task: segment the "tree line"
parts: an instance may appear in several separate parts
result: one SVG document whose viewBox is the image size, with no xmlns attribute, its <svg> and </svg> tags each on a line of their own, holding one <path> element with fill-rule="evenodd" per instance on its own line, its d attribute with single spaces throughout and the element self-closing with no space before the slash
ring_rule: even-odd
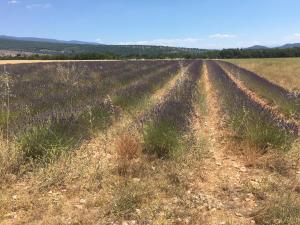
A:
<svg viewBox="0 0 300 225">
<path fill-rule="evenodd" d="M 36 54 L 28 56 L 16 55 L 18 56 L 6 56 L 0 57 L 0 59 L 5 60 L 15 59 L 26 60 L 96 60 L 96 59 L 100 60 L 109 59 L 107 60 L 126 59 L 174 59 L 178 58 L 191 59 L 195 59 L 199 58 L 204 59 L 216 59 L 239 58 L 273 58 L 296 57 L 300 57 L 300 48 L 288 48 L 284 49 L 278 48 L 274 48 L 270 49 L 232 49 L 214 50 L 210 50 L 199 52 L 179 52 L 169 53 L 171 52 L 164 53 L 160 51 L 156 53 L 152 50 L 150 55 L 144 52 L 141 54 L 137 54 L 123 55 L 109 52 L 105 53 L 90 53 L 68 54 L 64 54 L 42 55 Z"/>
</svg>

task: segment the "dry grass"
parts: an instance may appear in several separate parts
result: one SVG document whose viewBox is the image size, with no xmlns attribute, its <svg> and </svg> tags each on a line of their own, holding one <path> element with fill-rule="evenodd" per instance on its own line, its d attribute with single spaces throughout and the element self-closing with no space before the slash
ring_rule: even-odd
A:
<svg viewBox="0 0 300 225">
<path fill-rule="evenodd" d="M 137 159 L 141 153 L 141 145 L 137 137 L 128 134 L 124 134 L 119 137 L 119 138 L 116 143 L 117 162 L 118 166 L 118 170 L 119 174 L 125 174 L 129 172 L 130 168 L 134 162 L 134 159 Z"/>
<path fill-rule="evenodd" d="M 247 69 L 254 72 L 276 84 L 278 84 L 283 87 L 290 90 L 295 90 L 300 91 L 300 58 L 275 58 L 271 59 L 235 59 L 225 60 Z"/>
<path fill-rule="evenodd" d="M 266 202 L 263 204 L 262 209 L 258 211 L 256 215 L 254 217 L 255 220 L 258 225 L 298 225 L 300 222 L 300 204 L 299 197 L 296 196 L 291 194 L 282 193 L 278 194 L 277 192 L 277 195 L 272 197 Z"/>
<path fill-rule="evenodd" d="M 22 156 L 21 158 L 21 153 L 19 152 L 17 147 L 10 143 L 6 142 L 0 132 L 0 186 L 10 181 L 15 181 L 16 175 L 21 172 L 20 170 L 21 162 Z"/>
</svg>

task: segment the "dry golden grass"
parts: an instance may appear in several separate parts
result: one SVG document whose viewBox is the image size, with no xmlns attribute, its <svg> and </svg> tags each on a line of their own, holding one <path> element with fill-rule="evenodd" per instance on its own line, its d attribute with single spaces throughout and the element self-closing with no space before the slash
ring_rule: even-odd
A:
<svg viewBox="0 0 300 225">
<path fill-rule="evenodd" d="M 21 163 L 21 154 L 18 150 L 13 144 L 9 143 L 4 139 L 2 134 L 0 132 L 0 187 L 2 186 L 1 185 L 15 180 L 16 176 L 15 177 L 15 172 L 20 169 Z"/>
<path fill-rule="evenodd" d="M 134 159 L 138 158 L 141 153 L 141 145 L 137 137 L 128 134 L 124 134 L 119 137 L 119 138 L 116 143 L 116 149 L 118 165 L 118 170 L 119 174 L 126 174 L 130 168 L 133 163 Z"/>
<path fill-rule="evenodd" d="M 235 59 L 225 60 L 247 69 L 254 72 L 276 84 L 277 84 L 287 89 L 291 90 L 295 90 L 300 91 L 300 58 L 274 58 L 270 59 Z"/>
</svg>

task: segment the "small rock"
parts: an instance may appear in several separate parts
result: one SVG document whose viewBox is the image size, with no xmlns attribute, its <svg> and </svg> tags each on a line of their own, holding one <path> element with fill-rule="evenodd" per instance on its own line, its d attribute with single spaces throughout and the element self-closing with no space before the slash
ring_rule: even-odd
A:
<svg viewBox="0 0 300 225">
<path fill-rule="evenodd" d="M 258 189 L 260 188 L 260 186 L 259 182 L 255 181 L 250 181 L 250 185 L 251 184 L 253 188 Z"/>
<path fill-rule="evenodd" d="M 246 198 L 245 201 L 248 202 L 252 200 L 250 198 Z"/>
<path fill-rule="evenodd" d="M 16 219 L 17 217 L 17 213 L 15 212 L 11 212 L 6 214 L 5 213 L 4 218 L 12 218 Z"/>
<path fill-rule="evenodd" d="M 129 225 L 128 222 L 124 221 L 123 223 L 122 221 L 122 225 Z"/>
<path fill-rule="evenodd" d="M 134 183 L 139 183 L 140 182 L 140 178 L 134 178 L 132 179 Z"/>
<path fill-rule="evenodd" d="M 254 197 L 253 193 L 249 193 L 247 194 L 248 198 L 254 198 Z"/>
<path fill-rule="evenodd" d="M 221 163 L 219 162 L 217 162 L 216 165 L 221 166 Z"/>
<path fill-rule="evenodd" d="M 239 198 L 238 197 L 234 197 L 233 199 L 235 202 L 239 201 Z"/>
<path fill-rule="evenodd" d="M 184 222 L 187 224 L 191 223 L 190 222 L 190 220 L 191 219 L 188 218 L 184 219 Z"/>
<path fill-rule="evenodd" d="M 235 212 L 235 215 L 239 217 L 242 217 L 242 214 L 237 212 Z"/>
<path fill-rule="evenodd" d="M 222 225 L 225 225 L 226 223 L 227 222 L 223 221 L 218 224 Z"/>
<path fill-rule="evenodd" d="M 296 174 L 300 174 L 300 170 L 296 172 Z"/>
<path fill-rule="evenodd" d="M 232 167 L 236 168 L 240 168 L 239 167 L 236 163 L 232 165 L 234 166 Z"/>
<path fill-rule="evenodd" d="M 300 193 L 300 186 L 298 186 L 295 188 L 295 192 Z"/>
<path fill-rule="evenodd" d="M 86 204 L 86 199 L 80 199 L 80 203 L 82 204 Z"/>
<path fill-rule="evenodd" d="M 74 205 L 75 208 L 79 209 L 83 209 L 83 206 L 81 205 Z"/>
<path fill-rule="evenodd" d="M 251 222 L 250 220 L 251 224 L 256 224 L 255 220 L 251 220 Z"/>
<path fill-rule="evenodd" d="M 139 209 L 137 209 L 135 210 L 138 215 L 142 214 L 141 213 L 141 210 Z"/>
<path fill-rule="evenodd" d="M 174 196 L 173 201 L 175 204 L 179 202 L 179 200 L 176 196 L 175 198 Z"/>
<path fill-rule="evenodd" d="M 12 198 L 14 200 L 16 200 L 17 199 L 17 195 L 13 195 Z"/>
<path fill-rule="evenodd" d="M 241 167 L 240 170 L 242 172 L 246 172 L 247 171 L 246 167 Z"/>
</svg>

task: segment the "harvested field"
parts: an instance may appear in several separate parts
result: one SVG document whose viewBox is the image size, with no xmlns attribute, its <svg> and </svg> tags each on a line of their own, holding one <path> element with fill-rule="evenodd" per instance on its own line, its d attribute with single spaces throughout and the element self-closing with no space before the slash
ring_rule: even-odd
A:
<svg viewBox="0 0 300 225">
<path fill-rule="evenodd" d="M 289 91 L 264 79 L 257 75 L 225 62 L 209 60 L 138 60 L 134 61 L 95 61 L 30 63 L 0 66 L 1 103 L 0 120 L 0 224 L 209 224 L 262 224 L 299 224 L 300 153 L 298 133 L 297 95 L 291 96 Z M 291 104 L 294 111 L 289 111 Z"/>
</svg>

